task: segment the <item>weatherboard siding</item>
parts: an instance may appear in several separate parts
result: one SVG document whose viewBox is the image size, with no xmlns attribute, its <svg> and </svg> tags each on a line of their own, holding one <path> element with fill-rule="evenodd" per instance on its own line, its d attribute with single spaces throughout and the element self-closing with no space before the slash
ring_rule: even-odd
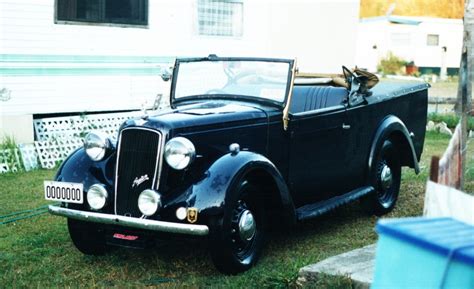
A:
<svg viewBox="0 0 474 289">
<path fill-rule="evenodd" d="M 358 17 L 359 0 L 334 1 L 330 0 L 300 1 L 244 1 L 243 35 L 238 37 L 198 36 L 196 24 L 197 0 L 149 0 L 149 22 L 147 27 L 131 27 L 63 24 L 55 23 L 54 14 L 55 0 L 0 0 L 0 115 L 21 115 L 124 110 L 141 108 L 143 103 L 152 104 L 159 93 L 168 94 L 170 83 L 164 83 L 159 76 L 162 66 L 171 66 L 176 56 L 205 56 L 212 53 L 222 56 L 244 56 L 298 58 L 301 71 L 340 72 L 341 65 L 353 66 L 355 51 L 351 46 L 355 43 Z M 345 47 L 334 54 L 334 47 Z"/>
<path fill-rule="evenodd" d="M 79 61 L 70 60 L 66 62 L 64 56 L 56 58 L 49 56 L 47 61 L 41 62 L 39 57 L 30 57 L 38 61 L 26 61 L 23 55 L 23 61 L 13 61 L 14 57 L 0 57 L 0 89 L 6 89 L 9 96 L 7 101 L 0 102 L 1 109 L 0 113 L 6 115 L 42 114 L 61 113 L 76 113 L 100 111 L 128 110 L 139 109 L 144 105 L 148 106 L 152 105 L 157 94 L 167 92 L 168 84 L 163 82 L 159 76 L 160 66 L 168 66 L 172 64 L 172 57 L 166 61 L 151 63 L 138 62 L 134 63 L 124 63 L 122 58 L 109 59 L 101 63 L 81 62 L 84 58 L 78 57 Z M 93 59 L 101 59 L 96 55 Z"/>
<path fill-rule="evenodd" d="M 41 77 L 37 76 L 9 77 L 5 78 L 4 86 L 11 90 L 11 97 L 9 101 L 2 103 L 6 114 L 40 114 L 64 112 L 75 112 L 80 113 L 85 112 L 138 109 L 143 105 L 151 106 L 157 94 L 165 90 L 158 76 L 142 76 L 138 77 L 126 76 L 59 76 Z"/>
<path fill-rule="evenodd" d="M 49 114 L 54 113 L 78 113 L 98 111 L 106 111 L 140 109 L 143 104 L 152 105 L 157 93 L 166 93 L 167 86 L 158 75 L 162 66 L 170 66 L 174 60 L 173 56 L 157 57 L 157 42 L 152 40 L 156 38 L 156 30 L 140 28 L 106 27 L 102 26 L 57 24 L 54 20 L 54 0 L 18 0 L 12 1 L 0 0 L 0 89 L 7 89 L 9 101 L 0 101 L 0 114 L 5 115 Z M 155 18 L 150 10 L 150 24 Z"/>
<path fill-rule="evenodd" d="M 0 37 L 3 53 L 20 54 L 43 54 L 56 55 L 60 54 L 77 55 L 155 55 L 157 43 L 153 40 L 157 31 L 153 29 L 112 27 L 105 26 L 85 25 L 56 24 L 54 17 L 54 0 L 22 0 L 10 1 L 0 0 L 2 28 L 2 33 Z M 153 23 L 155 18 L 151 13 L 149 22 Z M 137 46 L 136 43 L 142 43 L 142 46 Z"/>
</svg>

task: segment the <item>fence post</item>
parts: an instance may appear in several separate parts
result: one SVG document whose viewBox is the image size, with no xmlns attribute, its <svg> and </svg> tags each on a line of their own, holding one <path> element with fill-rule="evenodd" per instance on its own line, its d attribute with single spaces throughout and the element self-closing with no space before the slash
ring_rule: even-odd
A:
<svg viewBox="0 0 474 289">
<path fill-rule="evenodd" d="M 469 48 L 465 47 L 462 56 L 462 64 L 463 72 L 460 76 L 461 88 L 461 116 L 460 120 L 461 126 L 461 139 L 460 143 L 461 161 L 460 184 L 460 189 L 463 190 L 464 188 L 464 183 L 465 161 L 465 157 L 467 138 L 467 122 L 468 114 L 470 110 L 468 107 L 468 92 L 469 74 L 468 67 L 469 67 L 467 59 L 468 49 Z"/>
<path fill-rule="evenodd" d="M 430 180 L 433 182 L 438 183 L 439 171 L 439 162 L 440 158 L 437 156 L 432 156 L 431 160 L 430 173 Z"/>
</svg>

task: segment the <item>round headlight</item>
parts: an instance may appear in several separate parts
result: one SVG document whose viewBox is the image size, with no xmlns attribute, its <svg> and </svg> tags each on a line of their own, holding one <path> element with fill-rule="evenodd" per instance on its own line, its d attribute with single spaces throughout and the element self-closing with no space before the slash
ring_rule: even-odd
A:
<svg viewBox="0 0 474 289">
<path fill-rule="evenodd" d="M 157 212 L 157 211 L 161 206 L 161 195 L 156 192 L 152 190 L 148 189 L 142 192 L 139 196 L 138 201 L 138 206 L 143 215 L 150 216 Z"/>
<path fill-rule="evenodd" d="M 99 161 L 103 159 L 105 155 L 107 150 L 110 146 L 110 141 L 105 133 L 99 132 L 91 132 L 86 135 L 84 142 L 84 148 L 88 156 L 94 161 Z"/>
<path fill-rule="evenodd" d="M 191 164 L 195 157 L 195 147 L 191 141 L 183 137 L 175 137 L 167 142 L 164 153 L 165 158 L 168 165 L 177 170 L 181 170 L 187 168 Z"/>
<path fill-rule="evenodd" d="M 105 206 L 107 199 L 108 195 L 107 191 L 103 185 L 99 184 L 93 184 L 89 189 L 87 193 L 87 200 L 89 204 L 89 205 L 92 209 L 97 210 L 101 209 Z"/>
</svg>

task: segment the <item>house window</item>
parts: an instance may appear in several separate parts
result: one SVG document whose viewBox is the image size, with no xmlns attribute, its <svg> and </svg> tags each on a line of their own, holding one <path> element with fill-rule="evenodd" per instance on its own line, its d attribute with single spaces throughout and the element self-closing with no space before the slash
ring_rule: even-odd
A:
<svg viewBox="0 0 474 289">
<path fill-rule="evenodd" d="M 240 37 L 243 33 L 243 0 L 198 0 L 198 31 L 199 35 L 216 36 L 223 36 Z"/>
<path fill-rule="evenodd" d="M 148 23 L 148 0 L 56 0 L 56 21 L 79 22 L 101 24 L 141 25 L 146 26 Z"/>
<path fill-rule="evenodd" d="M 427 37 L 427 45 L 430 46 L 438 46 L 439 44 L 439 35 L 435 34 L 428 34 Z"/>
</svg>

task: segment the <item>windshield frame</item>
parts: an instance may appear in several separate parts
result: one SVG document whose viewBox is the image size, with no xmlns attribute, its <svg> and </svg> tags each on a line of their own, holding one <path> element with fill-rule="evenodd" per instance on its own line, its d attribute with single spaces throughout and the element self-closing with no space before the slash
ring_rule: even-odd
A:
<svg viewBox="0 0 474 289">
<path fill-rule="evenodd" d="M 284 108 L 287 102 L 292 80 L 292 72 L 295 61 L 291 59 L 267 58 L 243 57 L 219 57 L 212 55 L 207 57 L 193 58 L 177 58 L 174 65 L 172 79 L 170 95 L 170 104 L 173 109 L 177 104 L 182 102 L 206 99 L 240 100 L 254 101 L 265 104 L 273 105 L 282 108 Z M 257 62 L 265 62 L 288 63 L 288 74 L 284 100 L 280 101 L 273 100 L 261 97 L 241 95 L 231 95 L 227 94 L 223 95 L 216 94 L 202 95 L 198 95 L 183 97 L 176 99 L 175 94 L 179 71 L 180 63 L 201 62 L 212 62 L 216 61 L 244 61 L 248 62 L 252 61 Z"/>
</svg>

